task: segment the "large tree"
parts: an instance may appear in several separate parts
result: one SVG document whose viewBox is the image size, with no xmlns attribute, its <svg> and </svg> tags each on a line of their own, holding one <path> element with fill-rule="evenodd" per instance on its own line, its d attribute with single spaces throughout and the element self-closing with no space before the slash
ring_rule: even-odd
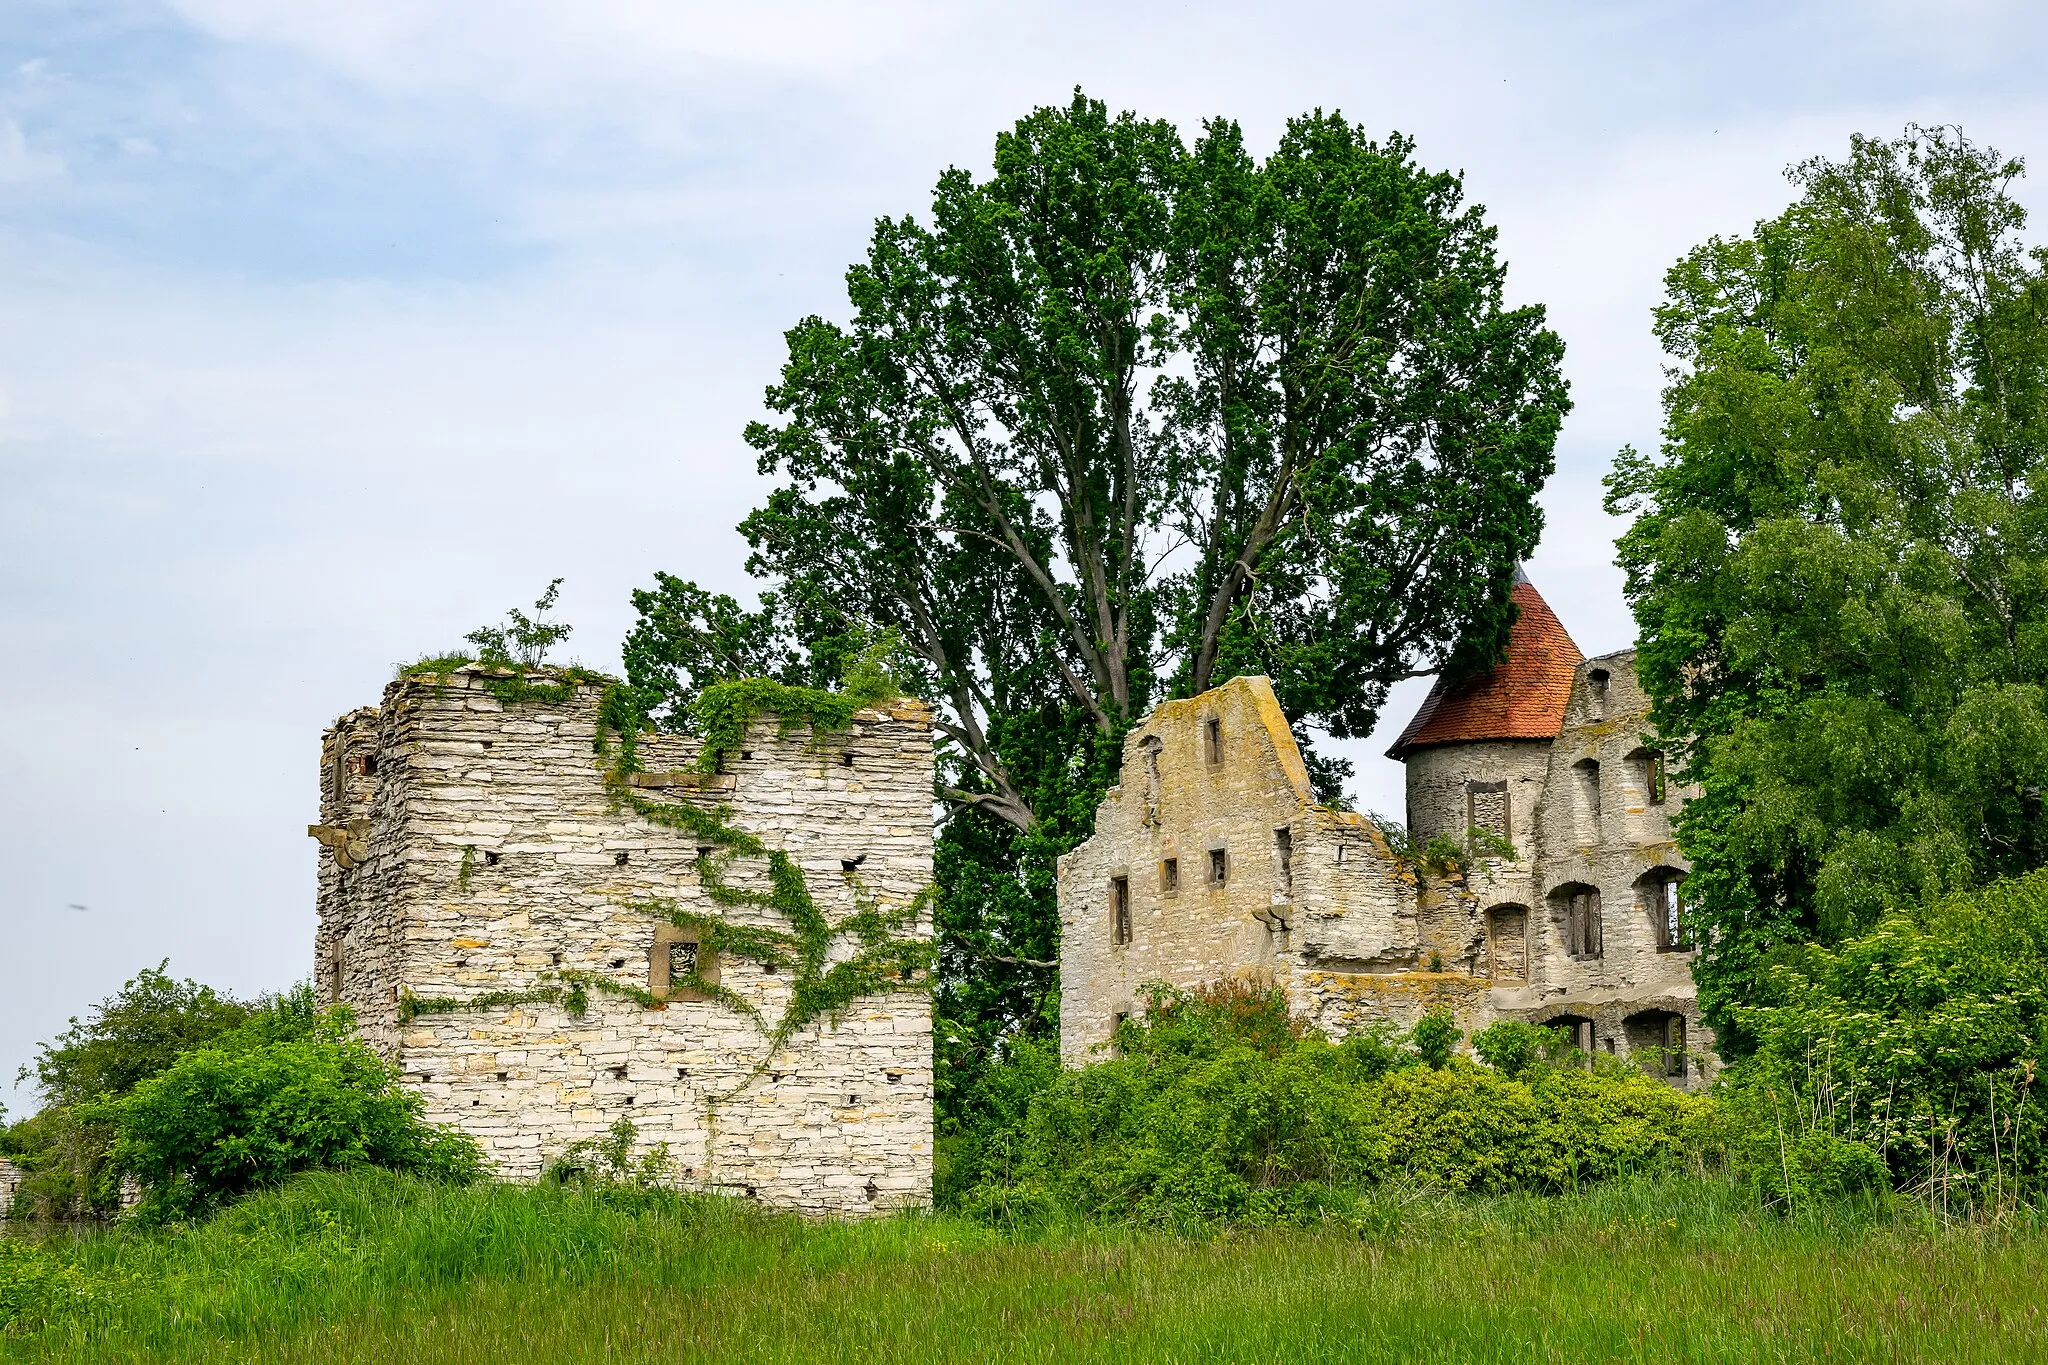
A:
<svg viewBox="0 0 2048 1365">
<path fill-rule="evenodd" d="M 1948 129 L 1911 128 L 1897 141 L 1854 139 L 1847 161 L 1811 160 L 1792 170 L 1799 201 L 1745 237 L 1709 240 L 1671 269 L 1656 331 L 1674 362 L 1660 457 L 1623 453 L 1610 480 L 1610 510 L 1637 516 L 1619 548 L 1641 634 L 1639 663 L 1660 731 L 1680 746 L 1703 793 L 1680 817 L 1680 843 L 1693 863 L 1691 907 L 1706 944 L 1698 974 L 1704 1006 L 1735 1052 L 1747 1046 L 1732 1016 L 1784 944 L 1835 941 L 1870 924 L 1885 905 L 1915 902 L 2048 861 L 2042 790 L 2048 780 L 2048 465 L 2048 257 L 2019 243 L 2024 216 L 2008 189 L 2022 167 Z"/>
<path fill-rule="evenodd" d="M 672 578 L 642 597 L 636 681 L 677 701 L 727 666 L 829 672 L 817 659 L 840 657 L 864 629 L 897 631 L 945 739 L 944 795 L 957 809 L 940 848 L 948 988 L 990 993 L 972 1012 L 1012 1023 L 1042 998 L 1056 944 L 1048 856 L 1085 837 L 1129 726 L 1166 694 L 1191 694 L 1241 672 L 1270 674 L 1289 719 L 1343 736 L 1369 732 L 1391 682 L 1496 652 L 1506 636 L 1510 575 L 1541 531 L 1536 503 L 1567 403 L 1559 343 L 1538 307 L 1507 308 L 1494 233 L 1456 175 L 1424 170 L 1400 135 L 1379 143 L 1334 114 L 1296 118 L 1263 163 L 1248 153 L 1236 124 L 1212 120 L 1191 148 L 1170 124 L 1109 113 L 1078 93 L 1068 107 L 1039 109 L 997 139 L 992 176 L 946 171 L 925 220 L 884 218 L 848 278 L 848 319 L 805 318 L 787 333 L 788 360 L 748 438 L 780 485 L 742 525 L 774 600 L 754 615 Z M 1318 783 L 1332 796 L 1346 769 L 1317 761 Z"/>
</svg>

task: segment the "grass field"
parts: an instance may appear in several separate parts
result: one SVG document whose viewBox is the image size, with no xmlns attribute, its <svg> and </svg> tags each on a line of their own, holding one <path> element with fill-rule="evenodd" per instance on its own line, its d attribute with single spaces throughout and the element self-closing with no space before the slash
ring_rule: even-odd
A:
<svg viewBox="0 0 2048 1365">
<path fill-rule="evenodd" d="M 0 1339 L 0 1360 L 350 1361 L 435 1362 L 947 1360 L 1032 1361 L 1543 1361 L 2018 1360 L 2048 1357 L 2048 1228 L 1939 1227 L 1905 1213 L 1845 1212 L 1790 1222 L 1762 1212 L 1727 1185 L 1687 1180 L 1615 1185 L 1577 1196 L 1470 1200 L 1383 1190 L 1345 1226 L 1198 1237 L 1081 1227 L 1008 1235 L 943 1216 L 816 1226 L 717 1201 L 660 1200 L 649 1206 L 573 1191 L 489 1187 L 451 1190 L 376 1174 L 309 1177 L 184 1233 L 95 1233 L 66 1248 L 95 1286 L 88 1304 L 39 1331 Z"/>
</svg>

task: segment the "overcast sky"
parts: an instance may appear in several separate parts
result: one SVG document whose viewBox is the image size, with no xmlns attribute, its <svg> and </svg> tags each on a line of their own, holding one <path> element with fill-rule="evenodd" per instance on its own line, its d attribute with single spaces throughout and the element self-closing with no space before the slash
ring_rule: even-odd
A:
<svg viewBox="0 0 2048 1365">
<path fill-rule="evenodd" d="M 781 330 L 808 312 L 844 313 L 840 278 L 878 215 L 919 211 L 944 166 L 985 173 L 995 132 L 1073 88 L 1184 127 L 1224 113 L 1263 151 L 1288 116 L 1317 106 L 1416 136 L 1425 165 L 1458 169 L 1499 226 L 1514 301 L 1542 301 L 1566 342 L 1574 396 L 1531 575 L 1589 654 L 1631 643 L 1597 482 L 1619 444 L 1655 444 L 1660 358 L 1647 329 L 1663 269 L 1688 246 L 1781 208 L 1786 164 L 1913 121 L 1952 122 L 2011 153 L 2048 155 L 2043 18 L 2028 4 L 1238 4 L 684 3 L 680 0 L 0 0 L 0 1095 L 35 1045 L 147 964 L 251 994 L 307 975 L 312 943 L 318 733 L 341 710 L 376 699 L 395 662 L 445 647 L 561 574 L 572 655 L 614 667 L 633 589 L 662 569 L 744 593 L 735 523 L 762 493 L 740 433 L 778 367 Z M 1353 745 L 1364 806 L 1400 811 L 1400 769 L 1377 755 L 1420 697 L 1408 684 L 1373 742 Z"/>
</svg>

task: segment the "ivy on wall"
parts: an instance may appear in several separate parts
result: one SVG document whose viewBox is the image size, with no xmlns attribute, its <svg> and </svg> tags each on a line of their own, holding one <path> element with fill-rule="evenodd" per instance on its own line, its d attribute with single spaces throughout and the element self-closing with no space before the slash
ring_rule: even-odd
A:
<svg viewBox="0 0 2048 1365">
<path fill-rule="evenodd" d="M 751 1001 L 695 972 L 673 978 L 670 993 L 695 992 L 749 1018 L 767 1039 L 769 1056 L 818 1018 L 838 1018 L 857 999 L 896 990 L 926 988 L 934 951 L 929 943 L 903 935 L 931 905 L 935 890 L 929 885 L 905 905 L 885 910 L 870 897 L 853 872 L 843 874 L 853 886 L 856 910 L 835 923 L 818 907 L 802 870 L 787 854 L 729 823 L 732 809 L 653 799 L 632 788 L 630 777 L 640 770 L 636 738 L 649 724 L 632 690 L 608 676 L 579 668 L 546 671 L 548 680 L 537 680 L 520 666 L 494 662 L 485 685 L 507 707 L 530 701 L 560 705 L 580 686 L 603 686 L 594 749 L 607 762 L 603 783 L 615 809 L 629 810 L 648 823 L 689 833 L 703 850 L 696 862 L 701 885 L 710 901 L 723 908 L 764 910 L 786 922 L 788 929 L 760 927 L 686 909 L 672 899 L 654 898 L 626 903 L 634 911 L 696 933 L 706 962 L 714 955 L 747 960 L 793 975 L 787 1005 L 772 1024 Z M 814 741 L 848 726 L 855 712 L 899 695 L 878 667 L 857 664 L 837 692 L 752 679 L 707 686 L 693 705 L 693 726 L 704 738 L 698 768 L 715 773 L 726 755 L 739 748 L 751 724 L 774 714 L 784 735 L 808 726 Z M 544 975 L 532 988 L 462 997 L 400 997 L 399 1020 L 529 1004 L 556 1005 L 580 1017 L 593 991 L 634 1000 L 648 1009 L 662 1006 L 663 998 L 599 974 L 562 970 Z M 458 655 L 425 660 L 401 670 L 401 675 L 442 682 L 471 660 Z M 766 890 L 734 885 L 727 875 L 741 859 L 766 861 Z M 851 954 L 833 962 L 834 945 L 849 941 Z M 765 1056 L 750 1073 L 758 1075 L 769 1063 Z"/>
</svg>

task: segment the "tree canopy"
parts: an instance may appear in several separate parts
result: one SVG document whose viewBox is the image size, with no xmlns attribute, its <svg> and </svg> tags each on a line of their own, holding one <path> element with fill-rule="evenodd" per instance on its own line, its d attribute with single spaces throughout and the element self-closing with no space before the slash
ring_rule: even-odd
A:
<svg viewBox="0 0 2048 1365">
<path fill-rule="evenodd" d="M 634 599 L 642 617 L 626 649 L 629 677 L 652 708 L 675 719 L 706 683 L 747 671 L 818 684 L 879 631 L 901 638 L 905 682 L 937 706 L 949 823 L 939 851 L 943 980 L 993 997 L 966 1012 L 1016 1022 L 1044 999 L 1057 942 L 1051 858 L 1087 835 L 1129 726 L 1166 695 L 1188 695 L 1244 672 L 1270 674 L 1290 721 L 1345 737 L 1370 732 L 1391 682 L 1497 653 L 1506 639 L 1512 571 L 1539 538 L 1541 490 L 1568 400 L 1558 341 L 1539 306 L 1508 307 L 1494 233 L 1456 175 L 1422 168 L 1404 136 L 1376 141 L 1335 113 L 1295 118 L 1261 161 L 1232 121 L 1210 120 L 1191 146 L 1169 122 L 1117 115 L 1077 92 L 1070 105 L 1038 109 L 997 138 L 992 175 L 946 170 L 925 218 L 884 218 L 847 278 L 845 319 L 805 318 L 787 332 L 788 359 L 747 439 L 778 486 L 742 525 L 764 593 L 755 611 L 669 575 Z M 1336 799 L 1346 768 L 1306 748 L 1322 795 Z"/>
<path fill-rule="evenodd" d="M 2043 462 L 2048 423 L 2048 255 L 2020 244 L 2024 213 L 2009 191 L 2022 166 L 1947 129 L 1913 128 L 1894 141 L 1855 138 L 1846 161 L 1810 160 L 1791 171 L 1800 199 L 1747 237 L 1709 240 L 1671 268 L 1656 330 L 1673 363 L 1660 456 L 1624 451 L 1609 479 L 1609 510 L 1636 515 L 1618 546 L 1641 635 L 1639 665 L 1659 731 L 1682 750 L 1701 795 L 1684 809 L 1678 836 L 1694 867 L 1690 900 L 1707 944 L 1697 974 L 1709 1017 L 1738 1051 L 1746 1044 L 1733 1007 L 1786 943 L 1833 943 L 1871 926 L 1886 906 L 1916 903 L 2048 862 L 2041 790 L 2048 777 L 2048 493 Z"/>
</svg>

